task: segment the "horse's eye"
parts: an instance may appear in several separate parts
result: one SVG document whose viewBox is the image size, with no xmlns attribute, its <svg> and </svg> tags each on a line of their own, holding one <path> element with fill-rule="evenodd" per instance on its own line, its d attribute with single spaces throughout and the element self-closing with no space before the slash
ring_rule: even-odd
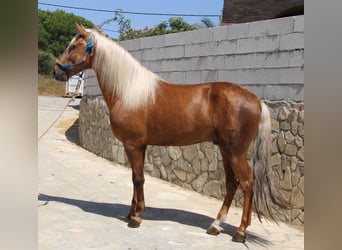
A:
<svg viewBox="0 0 342 250">
<path fill-rule="evenodd" d="M 76 46 L 77 45 L 73 45 L 73 44 L 69 46 L 69 52 L 75 48 Z"/>
</svg>

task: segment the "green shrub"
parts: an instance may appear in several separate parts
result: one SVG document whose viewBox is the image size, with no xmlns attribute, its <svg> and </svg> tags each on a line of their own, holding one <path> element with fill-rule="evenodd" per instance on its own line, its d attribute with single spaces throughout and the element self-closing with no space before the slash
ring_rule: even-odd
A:
<svg viewBox="0 0 342 250">
<path fill-rule="evenodd" d="M 56 59 L 51 53 L 42 51 L 38 51 L 38 73 L 44 75 L 52 75 L 53 73 L 53 68 L 55 64 Z"/>
</svg>

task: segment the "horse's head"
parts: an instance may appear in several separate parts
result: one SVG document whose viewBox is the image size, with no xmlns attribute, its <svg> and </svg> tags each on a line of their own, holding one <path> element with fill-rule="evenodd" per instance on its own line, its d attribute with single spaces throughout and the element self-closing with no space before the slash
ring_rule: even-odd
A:
<svg viewBox="0 0 342 250">
<path fill-rule="evenodd" d="M 76 23 L 78 33 L 72 40 L 61 56 L 56 60 L 56 64 L 54 68 L 54 75 L 56 80 L 65 81 L 70 77 L 79 73 L 86 69 L 91 67 L 94 51 L 94 42 L 93 35 L 90 31 L 85 29 L 84 26 L 80 25 Z"/>
</svg>

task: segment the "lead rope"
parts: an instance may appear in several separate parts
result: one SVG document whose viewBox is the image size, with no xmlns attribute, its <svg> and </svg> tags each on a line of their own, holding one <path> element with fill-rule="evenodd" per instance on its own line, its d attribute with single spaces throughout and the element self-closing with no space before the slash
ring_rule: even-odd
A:
<svg viewBox="0 0 342 250">
<path fill-rule="evenodd" d="M 59 115 L 55 120 L 44 132 L 38 139 L 38 143 L 45 135 L 55 124 L 60 118 L 68 106 L 72 101 L 75 101 L 75 97 L 77 96 L 81 83 L 83 75 L 83 70 L 82 73 L 79 74 L 80 77 L 75 88 L 75 90 L 72 96 Z"/>
</svg>

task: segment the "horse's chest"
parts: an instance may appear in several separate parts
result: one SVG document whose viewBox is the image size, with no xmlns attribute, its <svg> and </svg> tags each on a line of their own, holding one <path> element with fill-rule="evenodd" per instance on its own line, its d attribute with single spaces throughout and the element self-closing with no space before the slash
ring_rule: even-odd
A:
<svg viewBox="0 0 342 250">
<path fill-rule="evenodd" d="M 145 130 L 142 119 L 137 116 L 131 116 L 127 114 L 111 114 L 110 119 L 111 126 L 113 134 L 117 138 L 121 141 L 126 141 L 127 139 L 134 138 L 141 138 L 143 135 Z"/>
</svg>

